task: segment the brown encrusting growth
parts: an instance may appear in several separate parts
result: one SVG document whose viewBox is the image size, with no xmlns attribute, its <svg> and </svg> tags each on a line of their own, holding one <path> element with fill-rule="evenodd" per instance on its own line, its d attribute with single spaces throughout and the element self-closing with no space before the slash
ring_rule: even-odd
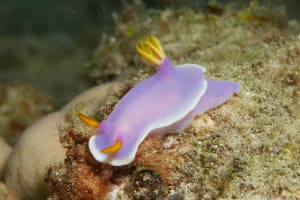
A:
<svg viewBox="0 0 300 200">
<path fill-rule="evenodd" d="M 61 142 L 67 150 L 67 158 L 64 163 L 55 164 L 48 169 L 46 176 L 45 181 L 51 185 L 52 194 L 50 199 L 65 199 L 68 197 L 72 199 L 104 199 L 107 195 L 113 185 L 121 185 L 125 183 L 124 189 L 128 198 L 139 199 L 159 199 L 166 196 L 165 187 L 171 187 L 174 183 L 172 179 L 172 174 L 180 164 L 174 164 L 183 160 L 174 154 L 175 148 L 163 149 L 163 141 L 159 138 L 147 138 L 137 153 L 136 159 L 131 165 L 120 167 L 114 167 L 97 162 L 92 156 L 88 150 L 87 146 L 88 138 L 95 133 L 91 128 L 87 128 L 84 124 L 78 122 L 76 115 L 77 110 L 73 110 L 68 116 L 69 122 L 60 128 Z M 114 103 L 110 102 L 100 107 L 104 115 L 107 115 Z M 115 96 L 121 95 L 119 90 Z M 164 159 L 167 157 L 171 159 Z M 141 187 L 136 187 L 138 185 Z"/>
<path fill-rule="evenodd" d="M 67 158 L 64 163 L 59 163 L 50 167 L 47 172 L 45 181 L 51 184 L 52 191 L 54 195 L 50 198 L 59 199 L 103 199 L 107 191 L 108 191 L 109 181 L 112 175 L 112 168 L 106 165 L 102 165 L 94 161 L 87 149 L 86 145 L 87 137 L 74 134 L 74 130 L 70 123 L 69 126 L 67 125 L 61 129 L 61 141 L 67 149 Z"/>
<path fill-rule="evenodd" d="M 88 199 L 90 200 L 103 199 L 108 189 L 108 178 L 110 178 L 111 170 L 107 170 L 101 169 L 97 170 L 84 163 L 73 162 L 71 167 L 67 167 L 66 172 L 64 167 L 60 165 L 54 166 L 48 171 L 48 175 L 51 179 L 45 181 L 50 181 L 54 189 L 51 191 L 56 194 L 52 196 L 52 198 L 59 199 Z"/>
<path fill-rule="evenodd" d="M 259 5 L 254 2 L 248 8 L 240 9 L 211 5 L 208 13 L 189 10 L 169 10 L 150 12 L 140 12 L 141 7 L 126 7 L 127 14 L 116 18 L 116 27 L 114 33 L 104 35 L 94 58 L 90 63 L 90 78 L 105 80 L 117 77 L 129 80 L 119 91 L 108 98 L 106 102 L 90 105 L 79 105 L 69 112 L 67 122 L 61 129 L 61 143 L 68 149 L 67 158 L 64 163 L 54 165 L 50 167 L 46 178 L 52 189 L 51 199 L 62 199 L 68 197 L 74 199 L 103 199 L 106 194 L 108 199 L 202 199 L 273 199 L 277 198 L 296 199 L 300 198 L 299 170 L 300 166 L 300 133 L 300 123 L 298 118 L 300 111 L 300 51 L 299 26 L 297 22 L 288 20 L 283 10 Z M 225 104 L 196 118 L 192 125 L 179 133 L 171 133 L 161 138 L 148 138 L 140 145 L 134 161 L 128 166 L 114 167 L 96 162 L 91 156 L 87 147 L 88 138 L 96 131 L 81 123 L 78 118 L 79 111 L 101 120 L 106 118 L 120 98 L 132 87 L 141 80 L 149 76 L 153 71 L 138 58 L 134 51 L 134 43 L 142 37 L 150 34 L 157 36 L 163 45 L 166 53 L 175 63 L 199 63 L 207 68 L 206 76 L 215 79 L 233 80 L 241 84 L 241 91 Z"/>
</svg>

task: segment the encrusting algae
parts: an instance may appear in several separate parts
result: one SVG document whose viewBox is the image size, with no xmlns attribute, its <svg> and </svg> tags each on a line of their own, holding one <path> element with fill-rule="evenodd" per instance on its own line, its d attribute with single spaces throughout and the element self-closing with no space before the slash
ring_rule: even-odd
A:
<svg viewBox="0 0 300 200">
<path fill-rule="evenodd" d="M 261 12 L 253 12 L 268 9 L 262 6 L 252 4 L 250 8 L 238 10 L 226 7 L 222 13 L 205 13 L 188 10 L 167 10 L 141 14 L 132 7 L 132 18 L 118 21 L 114 34 L 104 36 L 93 62 L 93 71 L 117 71 L 112 76 L 132 80 L 128 83 L 121 84 L 121 90 L 113 92 L 107 100 L 96 103 L 79 104 L 71 109 L 67 116 L 67 123 L 60 127 L 61 142 L 67 150 L 67 159 L 62 163 L 49 167 L 46 177 L 52 193 L 49 199 L 138 199 L 269 199 L 281 198 L 294 199 L 300 198 L 299 170 L 300 160 L 299 151 L 300 145 L 300 122 L 296 119 L 300 112 L 300 48 L 299 25 L 293 21 L 288 21 L 283 13 Z M 171 133 L 161 138 L 147 137 L 139 147 L 134 161 L 128 165 L 117 167 L 99 163 L 94 160 L 87 147 L 88 140 L 96 131 L 82 124 L 78 118 L 78 112 L 86 113 L 100 121 L 108 116 L 120 98 L 134 85 L 151 74 L 151 70 L 140 71 L 144 65 L 128 47 L 133 46 L 137 39 L 146 34 L 158 35 L 164 45 L 165 51 L 175 63 L 200 63 L 207 67 L 207 76 L 217 79 L 228 79 L 238 81 L 242 87 L 240 93 L 225 104 L 196 118 L 191 126 L 176 134 Z M 113 58 L 114 62 L 123 64 L 117 70 L 110 65 L 109 57 Z M 99 54 L 105 58 L 96 64 Z M 128 36 L 128 26 L 133 27 Z M 107 79 L 111 78 L 111 73 Z"/>
</svg>

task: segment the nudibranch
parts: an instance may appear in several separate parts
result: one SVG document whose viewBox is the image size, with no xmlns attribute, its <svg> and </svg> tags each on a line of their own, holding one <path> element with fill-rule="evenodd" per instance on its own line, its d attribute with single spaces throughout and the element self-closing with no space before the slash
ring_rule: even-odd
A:
<svg viewBox="0 0 300 200">
<path fill-rule="evenodd" d="M 128 164 L 134 160 L 138 148 L 142 141 L 148 136 L 157 136 L 172 132 L 176 132 L 181 130 L 191 123 L 194 117 L 222 104 L 230 98 L 235 93 L 239 92 L 239 84 L 232 81 L 218 80 L 210 80 L 205 78 L 204 73 L 206 71 L 204 67 L 194 64 L 186 64 L 174 66 L 166 56 L 159 40 L 155 36 L 150 36 L 139 43 L 136 47 L 137 52 L 146 60 L 157 66 L 157 72 L 134 87 L 120 100 L 106 120 L 101 122 L 96 121 L 82 114 L 79 114 L 80 119 L 86 124 L 92 127 L 97 128 L 99 133 L 91 137 L 88 144 L 90 152 L 97 161 L 115 166 L 119 166 Z"/>
</svg>

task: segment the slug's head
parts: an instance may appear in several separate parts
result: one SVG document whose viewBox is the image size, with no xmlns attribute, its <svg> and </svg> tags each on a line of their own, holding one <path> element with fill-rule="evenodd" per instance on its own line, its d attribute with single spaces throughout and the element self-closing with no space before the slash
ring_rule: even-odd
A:
<svg viewBox="0 0 300 200">
<path fill-rule="evenodd" d="M 87 125 L 93 128 L 98 128 L 100 131 L 100 133 L 102 129 L 106 129 L 106 127 L 104 123 L 101 123 L 95 120 L 88 117 L 83 114 L 80 113 L 79 116 L 80 120 L 86 124 Z M 112 154 L 118 152 L 121 148 L 123 143 L 122 142 L 122 141 L 117 139 L 113 144 L 104 148 L 100 150 L 103 153 L 108 154 Z"/>
<path fill-rule="evenodd" d="M 142 57 L 147 61 L 155 65 L 159 65 L 165 60 L 165 56 L 166 57 L 162 47 L 161 46 L 160 42 L 157 38 L 153 36 L 150 36 L 142 40 L 136 45 L 136 49 L 137 51 L 140 55 Z"/>
</svg>

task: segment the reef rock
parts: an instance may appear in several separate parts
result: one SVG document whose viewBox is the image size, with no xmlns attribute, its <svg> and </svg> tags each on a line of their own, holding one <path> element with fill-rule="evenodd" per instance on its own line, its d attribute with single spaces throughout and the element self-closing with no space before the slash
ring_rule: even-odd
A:
<svg viewBox="0 0 300 200">
<path fill-rule="evenodd" d="M 5 180 L 9 193 L 7 199 L 45 199 L 47 196 L 49 191 L 47 186 L 44 182 L 44 177 L 47 167 L 54 163 L 58 163 L 63 161 L 65 157 L 65 150 L 59 140 L 59 126 L 65 122 L 65 111 L 71 109 L 74 105 L 97 99 L 97 101 L 106 96 L 106 93 L 111 89 L 114 84 L 107 84 L 95 87 L 85 92 L 78 96 L 60 111 L 52 113 L 39 120 L 30 127 L 26 129 L 16 144 L 8 161 L 7 170 L 5 176 Z M 1 149 L 5 147 L 1 145 Z"/>
<path fill-rule="evenodd" d="M 161 138 L 155 137 L 147 137 L 139 147 L 134 161 L 127 166 L 115 167 L 96 162 L 88 151 L 87 144 L 89 139 L 97 131 L 84 125 L 78 118 L 77 112 L 82 112 L 98 120 L 105 119 L 114 107 L 113 103 L 90 102 L 83 106 L 75 108 L 76 112 L 70 112 L 61 132 L 62 142 L 67 150 L 67 158 L 65 162 L 49 167 L 47 179 L 51 186 L 51 199 L 59 200 L 69 198 L 73 200 L 82 199 L 96 200 L 105 198 L 123 200 L 136 199 L 280 199 L 300 199 L 299 169 L 300 165 L 299 148 L 300 79 L 300 50 L 299 23 L 292 21 L 288 21 L 286 15 L 278 8 L 261 6 L 254 2 L 244 9 L 210 7 L 210 14 L 189 10 L 172 10 L 158 11 L 154 16 L 153 11 L 142 14 L 133 21 L 119 21 L 114 32 L 104 36 L 93 61 L 102 61 L 91 66 L 100 72 L 107 71 L 115 72 L 115 76 L 123 76 L 128 70 L 141 71 L 146 68 L 135 56 L 128 46 L 134 47 L 135 40 L 145 36 L 145 33 L 151 33 L 159 37 L 168 56 L 177 63 L 199 63 L 207 68 L 207 76 L 218 79 L 233 80 L 241 84 L 241 92 L 223 105 L 200 116 L 196 117 L 192 125 L 179 133 L 171 133 Z M 110 65 L 116 58 L 125 63 L 116 71 L 117 65 Z M 139 78 L 134 76 L 129 78 L 134 82 Z M 90 104 L 94 104 L 94 109 L 90 109 Z"/>
<path fill-rule="evenodd" d="M 65 153 L 65 151 L 59 142 L 58 127 L 64 120 L 64 112 L 55 112 L 44 117 L 38 121 L 24 132 L 15 146 L 13 151 L 9 159 L 5 179 L 9 191 L 9 195 L 15 197 L 15 199 L 28 199 L 45 198 L 47 195 L 47 187 L 43 180 L 46 167 L 50 165 L 53 162 L 63 161 Z"/>
</svg>

